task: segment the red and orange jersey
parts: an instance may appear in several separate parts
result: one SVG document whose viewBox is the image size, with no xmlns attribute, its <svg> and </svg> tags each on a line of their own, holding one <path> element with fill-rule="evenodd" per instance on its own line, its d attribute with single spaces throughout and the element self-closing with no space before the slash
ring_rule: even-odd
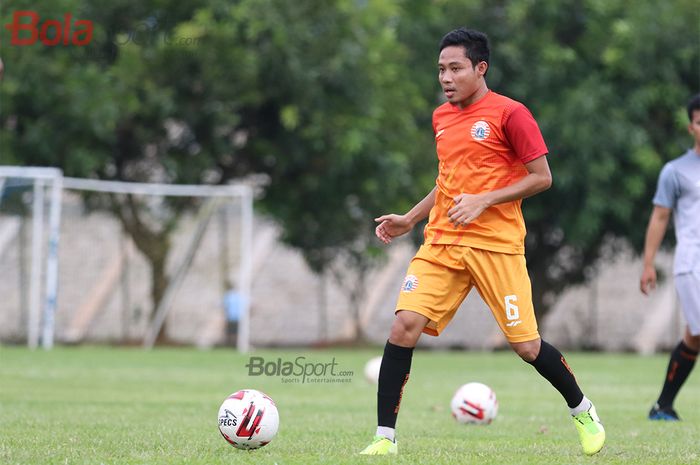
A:
<svg viewBox="0 0 700 465">
<path fill-rule="evenodd" d="M 521 210 L 521 200 L 495 205 L 487 209 L 474 221 L 465 227 L 457 227 L 450 223 L 447 213 L 454 205 L 454 198 L 461 193 L 476 194 L 492 191 L 511 185 L 527 175 L 525 164 L 541 156 L 546 155 L 548 151 L 538 126 L 531 113 L 523 104 L 489 90 L 481 100 L 463 109 L 449 103 L 442 104 L 433 112 L 433 122 L 439 166 L 435 204 L 430 213 L 429 220 L 424 232 L 426 244 L 463 245 L 491 251 L 513 254 L 523 254 L 526 230 Z"/>
</svg>

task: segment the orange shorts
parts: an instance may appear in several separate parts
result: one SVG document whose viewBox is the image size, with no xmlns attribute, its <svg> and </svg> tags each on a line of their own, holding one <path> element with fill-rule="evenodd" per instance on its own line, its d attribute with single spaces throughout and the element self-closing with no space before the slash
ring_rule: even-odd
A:
<svg viewBox="0 0 700 465">
<path fill-rule="evenodd" d="M 500 328 L 509 342 L 525 342 L 539 338 L 532 300 L 531 285 L 524 256 L 507 254 L 462 246 L 438 245 L 422 245 L 410 263 L 396 306 L 396 312 L 403 310 L 413 311 L 425 316 L 430 320 L 423 330 L 426 334 L 437 336 L 449 323 L 472 287 L 476 287 L 483 300 L 490 308 Z"/>
</svg>

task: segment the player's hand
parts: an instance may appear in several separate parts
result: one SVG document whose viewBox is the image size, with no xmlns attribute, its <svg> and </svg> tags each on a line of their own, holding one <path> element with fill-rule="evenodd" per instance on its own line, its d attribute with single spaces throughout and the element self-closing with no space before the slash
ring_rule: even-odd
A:
<svg viewBox="0 0 700 465">
<path fill-rule="evenodd" d="M 455 205 L 448 211 L 449 221 L 457 227 L 466 226 L 480 216 L 483 211 L 489 206 L 483 194 L 460 194 L 454 198 Z"/>
<path fill-rule="evenodd" d="M 642 274 L 640 280 L 640 288 L 641 292 L 645 295 L 649 295 L 650 292 L 655 289 L 657 281 L 657 276 L 656 271 L 654 266 L 645 266 Z"/>
<path fill-rule="evenodd" d="M 400 236 L 408 232 L 412 229 L 413 225 L 404 215 L 389 214 L 375 218 L 375 222 L 379 223 L 375 230 L 375 234 L 380 240 L 386 244 L 389 244 L 393 238 Z"/>
</svg>

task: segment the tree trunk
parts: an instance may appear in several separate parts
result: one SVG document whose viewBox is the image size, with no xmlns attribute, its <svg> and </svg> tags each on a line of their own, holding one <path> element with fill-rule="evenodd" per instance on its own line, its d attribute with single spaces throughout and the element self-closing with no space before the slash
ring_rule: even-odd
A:
<svg viewBox="0 0 700 465">
<path fill-rule="evenodd" d="M 116 196 L 111 195 L 112 209 L 116 214 L 126 232 L 132 239 L 137 248 L 149 262 L 151 269 L 151 309 L 147 317 L 151 321 L 155 315 L 155 311 L 167 290 L 170 280 L 166 270 L 167 260 L 170 250 L 170 234 L 172 229 L 171 225 L 175 223 L 172 218 L 168 220 L 168 225 L 163 226 L 160 231 L 155 231 L 149 228 L 141 218 L 138 203 L 132 195 L 127 195 L 125 201 L 120 201 Z M 167 322 L 164 322 L 156 339 L 156 343 L 163 343 L 167 342 L 166 334 Z"/>
<path fill-rule="evenodd" d="M 152 298 L 152 307 L 149 320 L 152 320 L 155 315 L 155 311 L 158 307 L 167 289 L 170 280 L 166 272 L 166 263 L 169 250 L 165 245 L 167 241 L 166 239 L 155 251 L 151 248 L 151 253 L 148 257 L 151 264 L 152 288 L 151 292 Z M 167 320 L 163 323 L 156 339 L 156 344 L 168 343 L 166 334 Z"/>
</svg>

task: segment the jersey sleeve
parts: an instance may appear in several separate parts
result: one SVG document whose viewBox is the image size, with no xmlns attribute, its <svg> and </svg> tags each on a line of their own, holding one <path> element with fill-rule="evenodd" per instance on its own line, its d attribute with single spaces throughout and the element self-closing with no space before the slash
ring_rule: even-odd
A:
<svg viewBox="0 0 700 465">
<path fill-rule="evenodd" d="M 680 186 L 675 171 L 670 164 L 666 164 L 662 170 L 659 176 L 656 193 L 653 199 L 653 205 L 674 209 L 680 192 Z"/>
<path fill-rule="evenodd" d="M 549 153 L 538 125 L 530 111 L 523 104 L 518 104 L 507 116 L 505 123 L 505 132 L 509 142 L 517 156 L 524 164 Z"/>
</svg>

